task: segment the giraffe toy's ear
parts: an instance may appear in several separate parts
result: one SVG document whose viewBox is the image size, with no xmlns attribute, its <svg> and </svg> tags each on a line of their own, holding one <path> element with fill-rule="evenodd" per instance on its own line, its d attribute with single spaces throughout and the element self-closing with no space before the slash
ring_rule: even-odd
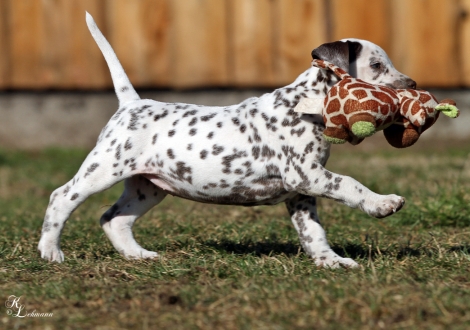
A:
<svg viewBox="0 0 470 330">
<path fill-rule="evenodd" d="M 299 102 L 294 109 L 294 112 L 309 114 L 312 114 L 323 115 L 324 103 L 325 98 L 324 97 L 320 98 L 313 98 L 303 97 Z"/>
<path fill-rule="evenodd" d="M 451 118 L 456 118 L 459 116 L 460 112 L 456 105 L 455 101 L 454 101 L 450 99 L 445 99 L 440 102 L 435 108 L 436 110 L 441 112 L 445 115 Z"/>
</svg>

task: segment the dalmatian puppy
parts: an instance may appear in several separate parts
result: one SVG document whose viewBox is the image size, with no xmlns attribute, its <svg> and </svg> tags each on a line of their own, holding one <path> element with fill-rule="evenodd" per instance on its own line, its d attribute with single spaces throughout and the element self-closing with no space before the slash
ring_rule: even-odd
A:
<svg viewBox="0 0 470 330">
<path fill-rule="evenodd" d="M 126 186 L 121 197 L 100 219 L 101 225 L 114 247 L 126 258 L 155 258 L 159 254 L 142 248 L 133 237 L 132 227 L 137 218 L 162 201 L 167 194 L 205 203 L 251 206 L 285 203 L 305 252 L 313 258 L 316 265 L 328 267 L 358 267 L 352 259 L 340 257 L 330 248 L 317 214 L 316 197 L 323 197 L 335 200 L 353 208 L 357 208 L 376 218 L 382 218 L 397 212 L 404 204 L 404 198 L 396 195 L 378 195 L 353 178 L 330 172 L 325 167 L 331 147 L 322 137 L 324 126 L 321 116 L 294 112 L 294 108 L 303 97 L 323 98 L 337 79 L 329 72 L 312 66 L 289 85 L 257 98 L 250 98 L 236 105 L 220 107 L 175 103 L 164 103 L 140 98 L 131 84 L 113 50 L 88 12 L 86 19 L 90 31 L 107 61 L 119 102 L 119 108 L 102 131 L 95 146 L 71 180 L 53 192 L 46 213 L 38 248 L 42 258 L 60 263 L 65 259 L 60 247 L 60 236 L 66 221 L 74 210 L 91 195 L 104 190 L 123 180 Z M 400 88 L 413 88 L 415 82 L 395 69 L 384 51 L 376 45 L 364 40 L 350 39 L 321 45 L 312 51 L 312 56 L 332 62 L 368 82 Z"/>
</svg>

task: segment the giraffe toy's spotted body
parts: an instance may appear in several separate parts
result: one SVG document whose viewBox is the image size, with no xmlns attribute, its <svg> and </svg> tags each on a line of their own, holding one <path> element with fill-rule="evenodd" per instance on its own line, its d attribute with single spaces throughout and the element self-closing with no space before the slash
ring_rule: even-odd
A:
<svg viewBox="0 0 470 330">
<path fill-rule="evenodd" d="M 407 147 L 415 143 L 421 134 L 437 120 L 439 113 L 436 109 L 439 103 L 435 97 L 427 91 L 410 89 L 394 89 L 378 85 L 374 85 L 352 77 L 342 69 L 328 62 L 321 60 L 313 60 L 313 65 L 320 68 L 333 71 L 341 80 L 331 88 L 324 100 L 324 108 L 322 112 L 326 128 L 324 132 L 324 137 L 332 143 L 343 143 L 347 141 L 353 144 L 358 144 L 366 137 L 371 135 L 379 130 L 383 130 L 388 142 L 395 147 Z M 455 106 L 455 101 L 445 100 L 441 103 Z"/>
</svg>

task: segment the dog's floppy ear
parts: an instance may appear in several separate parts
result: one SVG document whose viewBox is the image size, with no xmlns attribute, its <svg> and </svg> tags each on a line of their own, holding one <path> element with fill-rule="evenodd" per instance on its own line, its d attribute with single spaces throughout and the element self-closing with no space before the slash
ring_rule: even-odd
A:
<svg viewBox="0 0 470 330">
<path fill-rule="evenodd" d="M 356 59 L 362 49 L 362 45 L 358 42 L 352 41 L 335 41 L 337 42 L 326 43 L 314 49 L 311 54 L 313 59 L 318 59 L 327 61 L 343 69 L 348 72 L 350 71 L 350 64 L 356 61 Z"/>
</svg>

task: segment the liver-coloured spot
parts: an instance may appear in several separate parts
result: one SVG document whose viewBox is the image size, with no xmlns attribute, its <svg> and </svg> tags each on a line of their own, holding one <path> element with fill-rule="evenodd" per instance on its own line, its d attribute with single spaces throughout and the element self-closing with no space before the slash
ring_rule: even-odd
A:
<svg viewBox="0 0 470 330">
<path fill-rule="evenodd" d="M 419 103 L 418 102 L 414 102 L 412 107 L 411 110 L 411 114 L 414 115 L 418 113 L 421 109 L 421 107 Z"/>
<path fill-rule="evenodd" d="M 419 98 L 419 100 L 421 103 L 425 103 L 429 101 L 430 99 L 431 101 L 431 97 L 429 95 L 425 94 L 421 94 Z"/>
<path fill-rule="evenodd" d="M 371 91 L 371 93 L 374 97 L 382 102 L 387 104 L 391 104 L 394 103 L 391 97 L 387 94 L 383 92 L 377 91 Z"/>
<path fill-rule="evenodd" d="M 374 100 L 368 100 L 361 103 L 360 108 L 363 110 L 367 110 L 378 113 L 380 105 L 380 103 Z"/>
<path fill-rule="evenodd" d="M 348 97 L 349 93 L 350 92 L 346 89 L 341 87 L 339 89 L 339 95 L 340 99 L 344 99 L 344 98 Z"/>
<path fill-rule="evenodd" d="M 332 88 L 330 91 L 329 95 L 331 96 L 329 97 L 335 97 L 337 94 L 337 88 Z"/>
<path fill-rule="evenodd" d="M 401 111 L 402 115 L 407 115 L 410 109 L 411 99 L 407 98 L 403 100 L 402 101 L 400 107 L 401 107 Z"/>
<path fill-rule="evenodd" d="M 367 97 L 367 92 L 361 89 L 357 89 L 359 90 L 355 90 L 351 93 L 358 99 L 359 99 L 359 100 Z"/>
<path fill-rule="evenodd" d="M 347 126 L 347 120 L 345 116 L 341 114 L 341 115 L 334 116 L 330 119 L 332 123 L 336 125 L 340 125 Z"/>
<path fill-rule="evenodd" d="M 340 110 L 341 106 L 341 105 L 338 99 L 334 99 L 329 103 L 327 108 L 326 111 L 328 114 L 336 112 Z"/>
<path fill-rule="evenodd" d="M 360 102 L 356 100 L 348 99 L 345 103 L 344 107 L 344 111 L 347 115 L 348 114 L 358 111 L 360 108 L 361 103 Z"/>
</svg>

